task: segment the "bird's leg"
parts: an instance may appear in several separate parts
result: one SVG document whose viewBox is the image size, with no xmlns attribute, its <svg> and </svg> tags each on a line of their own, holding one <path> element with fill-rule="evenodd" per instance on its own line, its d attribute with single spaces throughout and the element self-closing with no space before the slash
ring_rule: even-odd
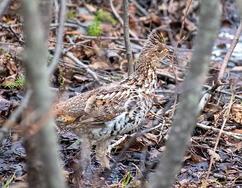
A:
<svg viewBox="0 0 242 188">
<path fill-rule="evenodd" d="M 110 140 L 111 139 L 107 139 L 103 141 L 98 143 L 96 147 L 96 154 L 97 160 L 101 162 L 101 167 L 103 171 L 106 168 L 110 169 L 110 167 L 109 162 L 110 162 L 107 156 L 106 157 L 107 153 L 108 147 Z"/>
<path fill-rule="evenodd" d="M 89 167 L 92 172 L 93 172 L 91 164 L 91 156 L 90 158 L 91 145 L 90 140 L 86 137 L 88 136 L 82 136 L 83 140 L 82 144 L 81 144 L 82 160 L 83 167 L 82 168 L 83 171 L 86 172 L 88 168 Z"/>
</svg>

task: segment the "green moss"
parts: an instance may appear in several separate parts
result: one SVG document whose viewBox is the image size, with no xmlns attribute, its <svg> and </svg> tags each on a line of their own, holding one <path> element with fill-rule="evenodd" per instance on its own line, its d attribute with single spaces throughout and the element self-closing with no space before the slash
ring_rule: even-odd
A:
<svg viewBox="0 0 242 188">
<path fill-rule="evenodd" d="M 75 18 L 75 14 L 70 10 L 68 10 L 67 15 L 66 14 L 67 19 L 73 20 Z"/>
<path fill-rule="evenodd" d="M 92 24 L 89 26 L 88 31 L 88 35 L 93 36 L 101 36 L 102 32 L 102 28 L 100 26 L 101 23 L 105 21 L 110 22 L 114 24 L 116 23 L 116 19 L 115 21 L 111 16 L 111 13 L 107 12 L 104 11 L 100 9 L 100 10 L 97 11 L 95 18 Z"/>
<path fill-rule="evenodd" d="M 3 86 L 5 87 L 3 88 L 15 89 L 13 88 L 18 88 L 23 89 L 23 88 L 25 84 L 25 76 L 21 76 L 20 78 L 17 78 L 17 80 L 13 82 L 9 83 L 5 83 Z"/>
</svg>

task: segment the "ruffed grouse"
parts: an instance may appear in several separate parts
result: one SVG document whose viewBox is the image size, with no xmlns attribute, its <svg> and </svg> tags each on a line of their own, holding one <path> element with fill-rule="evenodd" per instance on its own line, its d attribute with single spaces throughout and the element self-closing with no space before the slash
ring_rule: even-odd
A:
<svg viewBox="0 0 242 188">
<path fill-rule="evenodd" d="M 101 168 L 109 168 L 109 160 L 106 155 L 108 146 L 110 141 L 114 136 L 126 133 L 134 129 L 141 124 L 152 105 L 153 97 L 156 87 L 157 80 L 156 73 L 156 63 L 167 55 L 168 51 L 164 43 L 163 37 L 158 31 L 154 30 L 149 36 L 147 41 L 142 50 L 136 65 L 135 72 L 130 77 L 123 81 L 114 83 L 100 87 L 91 91 L 80 94 L 66 101 L 61 102 L 54 106 L 54 111 L 56 115 L 56 123 L 63 128 L 69 128 L 76 134 L 82 138 L 88 139 L 88 143 L 91 145 L 96 145 L 96 157 L 101 163 Z"/>
</svg>

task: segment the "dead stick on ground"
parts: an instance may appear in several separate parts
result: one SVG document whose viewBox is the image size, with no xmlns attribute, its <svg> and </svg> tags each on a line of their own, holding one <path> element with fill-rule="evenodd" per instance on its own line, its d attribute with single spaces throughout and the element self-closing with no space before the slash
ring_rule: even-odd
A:
<svg viewBox="0 0 242 188">
<path fill-rule="evenodd" d="M 204 125 L 200 123 L 197 123 L 196 126 L 203 129 L 207 130 L 211 130 L 215 132 L 220 132 L 220 131 L 222 132 L 222 134 L 232 137 L 239 140 L 242 140 L 242 134 L 225 131 L 222 131 L 221 130 L 222 129 L 215 128 L 210 126 Z"/>
<path fill-rule="evenodd" d="M 214 152 L 211 157 L 209 168 L 207 174 L 206 179 L 204 183 L 204 188 L 206 188 L 208 179 L 211 169 L 214 157 L 214 154 L 217 148 L 219 141 L 220 138 L 225 125 L 227 120 L 228 120 L 228 117 L 233 103 L 234 97 L 234 92 L 232 92 L 232 94 L 228 109 L 226 111 L 224 116 L 224 120 L 221 128 L 219 132 L 219 135 L 218 135 L 216 143 L 214 148 Z"/>
<path fill-rule="evenodd" d="M 102 84 L 96 73 L 91 70 L 88 65 L 83 64 L 80 60 L 75 57 L 72 53 L 68 52 L 63 52 L 64 55 L 72 60 L 76 63 L 78 64 L 88 72 L 101 86 Z"/>
<path fill-rule="evenodd" d="M 240 24 L 235 35 L 231 45 L 227 52 L 221 67 L 218 77 L 218 81 L 220 81 L 223 77 L 225 71 L 229 60 L 235 47 L 237 44 L 242 31 L 242 18 L 240 21 Z"/>
</svg>

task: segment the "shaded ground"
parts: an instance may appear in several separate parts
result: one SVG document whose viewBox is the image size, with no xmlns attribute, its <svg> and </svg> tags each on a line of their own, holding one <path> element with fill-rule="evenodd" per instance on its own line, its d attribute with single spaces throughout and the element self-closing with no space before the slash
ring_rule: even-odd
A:
<svg viewBox="0 0 242 188">
<path fill-rule="evenodd" d="M 183 34 L 185 38 L 178 46 L 178 50 L 175 56 L 175 72 L 171 67 L 171 58 L 164 59 L 158 67 L 158 86 L 154 104 L 143 125 L 126 137 L 122 136 L 114 140 L 113 144 L 121 138 L 125 138 L 120 144 L 114 145 L 110 156 L 112 165 L 117 165 L 112 170 L 102 173 L 98 172 L 99 164 L 95 158 L 95 147 L 92 151 L 92 168 L 95 173 L 91 173 L 89 168 L 84 175 L 79 171 L 81 158 L 79 142 L 79 138 L 71 132 L 58 130 L 60 147 L 60 155 L 63 160 L 63 167 L 69 187 L 76 187 L 80 185 L 88 187 L 95 187 L 102 183 L 103 187 L 121 187 L 126 186 L 139 187 L 148 180 L 154 171 L 159 160 L 157 155 L 162 155 L 170 130 L 174 111 L 173 106 L 176 96 L 174 73 L 178 78 L 183 79 L 192 53 L 193 42 L 196 36 L 197 28 L 199 3 L 195 0 L 191 6 L 186 20 Z M 224 81 L 223 91 L 231 92 L 230 88 L 231 82 L 236 83 L 236 91 L 237 95 L 225 125 L 224 131 L 234 134 L 230 136 L 223 133 L 215 153 L 213 149 L 218 135 L 214 130 L 206 129 L 206 126 L 220 128 L 226 116 L 225 112 L 229 104 L 231 94 L 225 95 L 218 91 L 214 92 L 197 122 L 203 125 L 194 130 L 180 173 L 177 176 L 173 187 L 202 187 L 207 174 L 211 156 L 214 155 L 214 160 L 209 177 L 209 187 L 242 187 L 242 129 L 241 120 L 242 116 L 241 95 L 241 65 L 242 59 L 241 46 L 242 42 L 240 40 L 229 62 Z M 98 1 L 88 2 L 87 6 L 90 11 L 97 14 L 91 15 L 80 2 L 70 1 L 67 5 L 68 9 L 67 18 L 68 25 L 65 27 L 63 47 L 72 53 L 76 57 L 91 68 L 102 82 L 108 83 L 121 80 L 127 76 L 127 62 L 125 58 L 125 48 L 124 41 L 119 39 L 123 31 L 122 26 L 114 16 L 108 2 L 100 3 Z M 24 95 L 24 76 L 25 72 L 21 62 L 21 55 L 22 48 L 20 40 L 23 35 L 20 19 L 18 2 L 14 1 L 0 20 L 0 37 L 1 50 L 0 61 L 0 127 L 22 100 Z M 166 40 L 167 44 L 171 45 L 172 41 L 178 41 L 180 29 L 184 14 L 186 1 L 176 1 L 165 6 L 161 2 L 153 3 L 149 1 L 136 1 L 143 9 L 134 4 L 130 4 L 130 28 L 140 39 L 145 39 L 151 29 L 159 27 Z M 22 128 L 17 124 L 3 141 L 3 145 L 0 149 L 0 180 L 4 184 L 13 177 L 11 181 L 15 187 L 20 187 L 19 182 L 24 188 L 27 176 L 25 163 L 26 157 L 21 138 Z M 65 56 L 62 56 L 59 64 L 51 79 L 53 90 L 62 100 L 73 96 L 80 92 L 84 92 L 99 86 L 93 78 L 77 64 Z M 217 76 L 221 67 L 222 62 L 239 24 L 239 18 L 233 1 L 222 1 L 223 13 L 220 32 L 212 53 L 208 78 L 205 84 L 211 86 L 217 81 Z M 49 55 L 50 63 L 56 39 L 54 20 L 50 31 L 49 48 Z M 131 40 L 134 59 L 137 59 L 144 40 Z M 117 12 L 122 16 L 121 2 L 113 1 Z M 134 138 L 131 144 L 124 152 L 123 150 L 131 138 Z M 143 134 L 134 139 L 135 131 Z M 91 35 L 100 35 L 107 38 L 101 39 Z M 111 14 L 104 13 L 96 10 L 107 11 Z"/>
</svg>

